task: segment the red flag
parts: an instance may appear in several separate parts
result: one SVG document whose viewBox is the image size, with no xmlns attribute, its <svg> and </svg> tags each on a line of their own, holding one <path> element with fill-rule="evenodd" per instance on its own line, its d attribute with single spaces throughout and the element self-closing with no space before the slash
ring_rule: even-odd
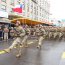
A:
<svg viewBox="0 0 65 65">
<path fill-rule="evenodd" d="M 22 13 L 22 5 L 21 4 L 16 6 L 13 8 L 14 13 L 15 12 Z"/>
</svg>

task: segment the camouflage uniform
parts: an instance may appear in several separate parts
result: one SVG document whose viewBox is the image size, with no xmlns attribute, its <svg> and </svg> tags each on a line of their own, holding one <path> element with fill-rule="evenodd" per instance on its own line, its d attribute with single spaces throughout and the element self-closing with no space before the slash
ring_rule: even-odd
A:
<svg viewBox="0 0 65 65">
<path fill-rule="evenodd" d="M 36 33 L 38 36 L 38 44 L 37 48 L 41 48 L 42 42 L 45 37 L 44 33 L 45 35 L 45 29 L 44 31 L 43 26 L 41 26 L 35 30 L 39 31 Z"/>
<path fill-rule="evenodd" d="M 54 38 L 55 39 L 57 35 L 57 31 L 58 32 L 56 27 L 54 28 L 55 30 L 53 39 Z"/>
<path fill-rule="evenodd" d="M 49 36 L 49 30 L 47 26 L 45 26 L 45 38 L 46 40 Z"/>
<path fill-rule="evenodd" d="M 28 47 L 27 41 L 29 37 L 30 33 L 30 29 L 26 26 L 24 30 L 25 30 L 25 37 L 24 35 L 23 39 L 21 43 L 21 46 L 18 54 L 17 57 L 20 57 L 21 55 L 21 50 L 22 52 L 21 47 L 23 46 L 24 47 Z"/>
<path fill-rule="evenodd" d="M 31 33 L 30 29 L 27 25 L 25 29 L 24 28 L 25 32 L 25 35 L 21 44 L 24 44 L 25 47 L 27 44 L 27 40 Z"/>
<path fill-rule="evenodd" d="M 49 39 L 51 39 L 53 35 L 53 27 L 51 25 L 49 28 Z"/>
<path fill-rule="evenodd" d="M 65 27 L 63 27 L 63 38 L 65 41 Z"/>
<path fill-rule="evenodd" d="M 19 27 L 15 27 L 17 28 L 15 29 L 17 38 L 13 41 L 13 44 L 8 48 L 13 49 L 13 47 L 19 43 L 20 44 L 21 43 L 21 39 L 25 36 L 25 32 L 23 28 L 21 26 L 17 26 Z"/>
<path fill-rule="evenodd" d="M 59 40 L 62 40 L 63 36 L 63 27 L 61 27 L 60 30 L 59 36 Z"/>
<path fill-rule="evenodd" d="M 16 38 L 13 42 L 11 46 L 7 49 L 6 49 L 3 51 L 9 52 L 16 46 L 20 45 L 23 37 L 25 36 L 25 31 L 22 26 L 21 26 L 19 21 L 17 22 L 16 23 L 15 32 L 15 36 Z"/>
</svg>

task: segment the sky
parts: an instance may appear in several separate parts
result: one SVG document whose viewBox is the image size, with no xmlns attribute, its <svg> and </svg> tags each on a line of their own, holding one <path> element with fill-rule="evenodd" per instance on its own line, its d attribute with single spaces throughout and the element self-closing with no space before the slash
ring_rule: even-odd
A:
<svg viewBox="0 0 65 65">
<path fill-rule="evenodd" d="M 56 19 L 61 19 L 59 20 L 64 19 L 65 19 L 65 0 L 49 0 L 50 2 L 50 10 L 51 16 L 49 17 Z"/>
</svg>

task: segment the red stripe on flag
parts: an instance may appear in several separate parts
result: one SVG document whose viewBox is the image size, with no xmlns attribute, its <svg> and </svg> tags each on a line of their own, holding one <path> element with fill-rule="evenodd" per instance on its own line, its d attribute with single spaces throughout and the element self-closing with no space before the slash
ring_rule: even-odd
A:
<svg viewBox="0 0 65 65">
<path fill-rule="evenodd" d="M 22 8 L 13 8 L 14 13 L 15 12 L 22 13 Z"/>
</svg>

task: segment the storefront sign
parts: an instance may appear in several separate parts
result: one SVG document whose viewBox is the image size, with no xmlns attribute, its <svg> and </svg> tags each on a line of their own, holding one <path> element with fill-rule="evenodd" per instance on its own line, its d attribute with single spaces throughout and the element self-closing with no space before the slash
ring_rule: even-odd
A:
<svg viewBox="0 0 65 65">
<path fill-rule="evenodd" d="M 6 12 L 0 11 L 0 17 L 8 18 L 8 13 Z"/>
</svg>

